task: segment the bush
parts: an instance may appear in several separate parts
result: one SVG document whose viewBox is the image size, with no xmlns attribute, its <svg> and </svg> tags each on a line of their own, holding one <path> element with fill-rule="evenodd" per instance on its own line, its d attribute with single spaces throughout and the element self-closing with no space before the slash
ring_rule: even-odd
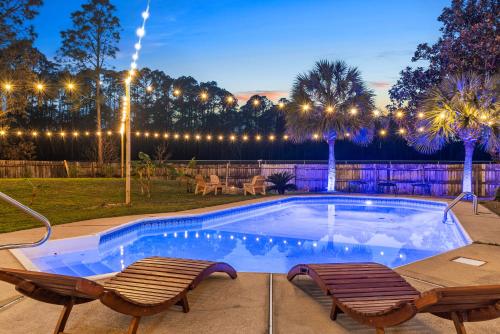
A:
<svg viewBox="0 0 500 334">
<path fill-rule="evenodd" d="M 266 179 L 266 181 L 273 184 L 272 186 L 267 189 L 271 191 L 275 191 L 279 194 L 284 194 L 286 190 L 287 191 L 293 190 L 297 190 L 297 188 L 295 184 L 288 183 L 295 177 L 290 173 L 286 172 L 279 172 L 271 175 Z"/>
</svg>

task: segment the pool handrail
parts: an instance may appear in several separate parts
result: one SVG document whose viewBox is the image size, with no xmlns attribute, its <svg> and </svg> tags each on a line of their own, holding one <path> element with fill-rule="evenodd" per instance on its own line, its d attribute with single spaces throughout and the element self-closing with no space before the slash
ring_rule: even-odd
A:
<svg viewBox="0 0 500 334">
<path fill-rule="evenodd" d="M 12 249 L 27 248 L 36 247 L 43 244 L 50 238 L 51 232 L 51 226 L 50 222 L 46 217 L 25 205 L 12 198 L 4 193 L 0 192 L 0 199 L 15 207 L 20 210 L 29 215 L 38 221 L 44 224 L 46 231 L 44 236 L 39 240 L 34 242 L 28 243 L 15 243 L 0 245 L 0 250 Z"/>
<path fill-rule="evenodd" d="M 449 211 L 459 202 L 465 197 L 472 197 L 473 203 L 473 212 L 476 216 L 478 213 L 478 199 L 476 195 L 472 192 L 463 192 L 455 198 L 445 209 L 444 211 L 443 222 L 444 224 L 447 220 L 447 216 Z"/>
</svg>

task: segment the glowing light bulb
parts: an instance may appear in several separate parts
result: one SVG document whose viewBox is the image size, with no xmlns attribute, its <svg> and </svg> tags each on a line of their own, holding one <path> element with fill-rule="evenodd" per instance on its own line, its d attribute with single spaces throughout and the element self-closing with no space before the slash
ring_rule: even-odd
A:
<svg viewBox="0 0 500 334">
<path fill-rule="evenodd" d="M 141 27 L 137 29 L 136 33 L 138 37 L 142 38 L 145 34 L 145 29 L 142 27 Z"/>
<path fill-rule="evenodd" d="M 313 133 L 313 139 L 317 140 L 318 138 L 319 140 L 319 135 L 315 133 L 314 135 Z"/>
<path fill-rule="evenodd" d="M 195 138 L 197 141 L 201 140 L 201 137 L 198 133 L 196 136 L 195 134 Z"/>
<path fill-rule="evenodd" d="M 43 91 L 45 87 L 44 87 L 43 83 L 37 83 L 35 87 L 36 87 L 36 88 L 39 92 Z"/>
<path fill-rule="evenodd" d="M 154 133 L 154 137 L 157 138 L 159 138 L 159 133 Z"/>
<path fill-rule="evenodd" d="M 261 140 L 261 136 L 259 135 L 257 135 L 255 139 L 257 140 L 255 141 L 260 141 Z"/>
<path fill-rule="evenodd" d="M 206 100 L 208 98 L 208 94 L 206 92 L 202 92 L 200 95 L 200 96 L 202 100 Z"/>
<path fill-rule="evenodd" d="M 232 96 L 228 96 L 226 100 L 228 102 L 226 103 L 232 104 L 234 102 L 234 98 Z"/>
<path fill-rule="evenodd" d="M 4 130 L 0 130 L 0 136 L 5 136 L 6 135 L 6 131 Z"/>
<path fill-rule="evenodd" d="M 308 104 L 304 104 L 303 106 L 302 104 L 302 109 L 304 112 L 309 110 L 310 109 L 310 105 Z"/>
<path fill-rule="evenodd" d="M 101 131 L 97 131 L 96 134 L 99 138 L 102 134 L 102 132 Z"/>
<path fill-rule="evenodd" d="M 289 136 L 288 135 L 284 135 L 283 138 L 285 141 L 289 139 Z"/>
<path fill-rule="evenodd" d="M 75 89 L 75 87 L 74 83 L 70 82 L 66 84 L 66 86 L 69 91 L 71 91 Z"/>
<path fill-rule="evenodd" d="M 8 92 L 12 91 L 13 87 L 11 83 L 8 82 L 4 84 L 4 89 L 7 93 Z"/>
<path fill-rule="evenodd" d="M 79 135 L 79 134 L 76 130 L 74 133 L 73 131 L 73 136 L 76 137 L 80 136 Z"/>
<path fill-rule="evenodd" d="M 153 87 L 150 85 L 146 87 L 146 91 L 148 92 L 152 92 L 153 91 Z"/>
<path fill-rule="evenodd" d="M 207 135 L 206 139 L 209 141 L 213 140 L 212 139 L 212 136 L 211 135 Z"/>
<path fill-rule="evenodd" d="M 219 135 L 218 138 L 219 141 L 221 141 L 225 138 L 221 135 Z"/>
<path fill-rule="evenodd" d="M 141 14 L 143 19 L 146 20 L 148 19 L 150 14 L 149 15 L 149 11 L 145 10 L 147 11 L 142 12 L 142 14 Z"/>
<path fill-rule="evenodd" d="M 236 136 L 235 135 L 231 135 L 230 138 L 231 141 L 235 141 L 236 140 Z"/>
<path fill-rule="evenodd" d="M 424 118 L 424 113 L 423 112 L 419 112 L 417 115 L 417 117 L 421 119 Z"/>
<path fill-rule="evenodd" d="M 331 106 L 329 106 L 325 109 L 327 113 L 333 113 L 334 112 L 334 108 Z"/>
<path fill-rule="evenodd" d="M 350 137 L 350 133 L 348 131 L 346 134 L 345 132 L 345 137 Z"/>
<path fill-rule="evenodd" d="M 189 140 L 190 139 L 190 135 L 189 134 L 185 134 L 184 137 L 185 140 Z"/>
<path fill-rule="evenodd" d="M 33 137 L 37 137 L 38 136 L 38 132 L 37 131 L 33 131 L 32 134 Z"/>
<path fill-rule="evenodd" d="M 397 111 L 396 113 L 396 117 L 398 118 L 402 118 L 404 115 L 405 114 L 401 111 Z"/>
<path fill-rule="evenodd" d="M 407 131 L 403 128 L 400 128 L 399 131 L 400 134 L 405 134 L 406 132 Z"/>
<path fill-rule="evenodd" d="M 47 137 L 51 137 L 52 136 L 52 132 L 48 131 L 46 133 Z"/>
<path fill-rule="evenodd" d="M 275 140 L 275 136 L 274 135 L 270 135 L 269 138 L 270 141 L 274 141 Z"/>
<path fill-rule="evenodd" d="M 112 135 L 112 131 L 107 131 L 107 135 L 110 136 Z"/>
<path fill-rule="evenodd" d="M 144 135 L 146 138 L 149 137 L 150 133 L 149 135 L 149 132 L 145 132 Z"/>
<path fill-rule="evenodd" d="M 387 130 L 381 129 L 383 130 L 379 130 L 381 131 L 379 132 L 381 136 L 385 136 L 387 132 L 385 131 Z"/>
<path fill-rule="evenodd" d="M 168 133 L 164 133 L 163 137 L 166 139 L 170 138 L 169 137 L 169 134 Z"/>
<path fill-rule="evenodd" d="M 135 133 L 136 137 L 138 137 L 142 134 L 139 132 L 137 132 Z"/>
<path fill-rule="evenodd" d="M 179 139 L 179 136 L 181 135 L 177 134 L 174 134 L 174 139 Z"/>
<path fill-rule="evenodd" d="M 373 110 L 373 115 L 376 117 L 380 115 L 380 111 L 378 109 L 374 109 L 376 110 Z"/>
<path fill-rule="evenodd" d="M 138 51 L 141 49 L 141 44 L 138 42 L 134 44 L 134 48 Z"/>
<path fill-rule="evenodd" d="M 425 128 L 424 130 L 424 127 L 419 127 L 418 130 L 418 132 L 424 132 Z"/>
<path fill-rule="evenodd" d="M 248 139 L 249 139 L 247 135 L 243 135 L 242 139 L 244 140 L 242 141 L 248 141 Z"/>
<path fill-rule="evenodd" d="M 441 120 L 442 119 L 445 119 L 446 116 L 444 112 L 441 112 L 439 116 Z"/>
<path fill-rule="evenodd" d="M 358 111 L 356 108 L 351 108 L 350 111 L 351 116 L 352 115 L 356 115 Z"/>
<path fill-rule="evenodd" d="M 90 132 L 89 131 L 85 131 L 85 136 L 87 136 L 87 138 L 90 134 Z"/>
<path fill-rule="evenodd" d="M 254 99 L 252 102 L 254 106 L 258 106 L 260 103 L 261 102 L 257 99 Z"/>
<path fill-rule="evenodd" d="M 20 136 L 22 136 L 22 132 L 21 131 L 17 131 L 17 135 Z"/>
<path fill-rule="evenodd" d="M 135 61 L 130 64 L 131 69 L 135 69 L 133 70 L 137 69 L 137 64 Z"/>
<path fill-rule="evenodd" d="M 278 104 L 278 108 L 280 109 L 284 109 L 285 105 L 283 102 L 279 102 Z"/>
<path fill-rule="evenodd" d="M 132 59 L 135 61 L 137 61 L 139 57 L 138 53 L 137 52 L 132 55 Z"/>
<path fill-rule="evenodd" d="M 176 96 L 179 96 L 181 93 L 182 92 L 178 89 L 174 89 L 173 93 L 175 97 Z"/>
<path fill-rule="evenodd" d="M 67 136 L 66 135 L 66 133 L 62 131 L 61 133 L 60 131 L 60 136 L 63 137 Z"/>
</svg>

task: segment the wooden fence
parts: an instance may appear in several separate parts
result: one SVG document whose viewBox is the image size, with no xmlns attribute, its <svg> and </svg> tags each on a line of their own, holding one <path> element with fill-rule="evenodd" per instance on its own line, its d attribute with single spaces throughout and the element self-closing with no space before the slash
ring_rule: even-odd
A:
<svg viewBox="0 0 500 334">
<path fill-rule="evenodd" d="M 463 165 L 455 163 L 395 163 L 391 162 L 361 163 L 343 162 L 337 164 L 336 185 L 338 191 L 346 191 L 350 190 L 366 192 L 376 192 L 378 183 L 388 181 L 395 183 L 399 194 L 411 194 L 414 189 L 413 185 L 417 183 L 428 184 L 432 196 L 453 196 L 460 193 L 462 180 Z M 213 174 L 218 175 L 222 181 L 235 186 L 240 186 L 245 182 L 249 182 L 254 175 L 268 176 L 274 173 L 286 171 L 294 175 L 294 182 L 300 190 L 311 191 L 321 191 L 326 189 L 327 181 L 327 165 L 323 163 L 269 163 L 255 162 L 233 163 L 213 162 L 199 162 L 195 170 L 188 170 L 185 162 L 173 162 L 169 168 L 157 168 L 155 174 L 159 177 L 175 178 L 172 167 L 179 172 L 190 174 L 201 174 L 205 176 Z M 24 161 L 0 161 L 0 178 L 24 178 L 33 177 L 37 178 L 64 177 L 119 177 L 121 173 L 120 163 L 111 163 L 100 166 L 94 162 Z M 473 191 L 480 196 L 493 196 L 496 188 L 500 186 L 500 164 L 490 163 L 479 163 L 473 165 Z M 351 181 L 362 181 L 360 185 L 356 185 Z M 420 193 L 423 189 L 417 188 L 415 193 Z"/>
</svg>

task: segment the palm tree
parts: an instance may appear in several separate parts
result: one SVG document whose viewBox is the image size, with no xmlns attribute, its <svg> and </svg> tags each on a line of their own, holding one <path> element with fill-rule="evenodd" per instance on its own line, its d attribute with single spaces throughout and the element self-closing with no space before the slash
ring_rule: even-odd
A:
<svg viewBox="0 0 500 334">
<path fill-rule="evenodd" d="M 335 191 L 336 167 L 334 150 L 335 140 L 350 140 L 361 145 L 366 145 L 372 141 L 374 134 L 373 112 L 374 108 L 373 92 L 367 88 L 357 68 L 348 66 L 344 61 L 337 61 L 319 60 L 315 65 L 313 69 L 307 73 L 298 75 L 292 89 L 290 104 L 286 108 L 285 115 L 287 131 L 292 139 L 299 142 L 313 138 L 325 140 L 329 144 L 328 183 L 327 190 L 331 192 Z"/>
<path fill-rule="evenodd" d="M 465 153 L 462 192 L 472 193 L 472 161 L 474 149 L 477 145 L 490 152 L 498 152 L 500 147 L 499 128 L 500 115 L 499 108 L 499 92 L 498 77 L 484 77 L 471 73 L 454 76 L 446 77 L 440 84 L 430 90 L 418 108 L 418 117 L 421 121 L 413 122 L 418 127 L 408 138 L 411 146 L 424 153 L 432 153 L 440 149 L 449 142 L 460 141 L 464 143 Z"/>
</svg>

